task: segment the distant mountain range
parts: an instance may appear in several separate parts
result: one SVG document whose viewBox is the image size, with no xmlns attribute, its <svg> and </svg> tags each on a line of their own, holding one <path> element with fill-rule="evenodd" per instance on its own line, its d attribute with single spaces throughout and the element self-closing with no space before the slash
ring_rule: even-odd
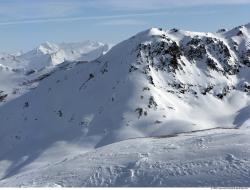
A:
<svg viewBox="0 0 250 190">
<path fill-rule="evenodd" d="M 26 81 L 31 80 L 34 78 L 39 78 L 39 76 L 47 73 L 54 69 L 56 66 L 64 62 L 83 61 L 91 61 L 103 55 L 109 48 L 107 44 L 104 44 L 97 42 L 86 41 L 81 43 L 67 43 L 55 44 L 47 42 L 40 45 L 36 48 L 28 52 L 24 53 L 8 54 L 4 53 L 0 54 L 0 90 L 3 91 L 2 94 L 9 94 L 5 99 L 10 98 L 13 93 L 16 97 L 17 92 L 23 90 L 22 85 Z"/>
</svg>

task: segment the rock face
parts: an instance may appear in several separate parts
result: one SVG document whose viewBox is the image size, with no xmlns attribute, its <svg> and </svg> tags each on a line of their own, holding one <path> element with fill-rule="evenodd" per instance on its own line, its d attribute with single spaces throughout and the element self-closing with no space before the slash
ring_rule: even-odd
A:
<svg viewBox="0 0 250 190">
<path fill-rule="evenodd" d="M 9 160 L 13 163 L 17 162 L 19 158 L 27 155 L 32 160 L 34 153 L 36 157 L 53 144 L 59 141 L 79 144 L 85 147 L 100 147 L 115 142 L 131 138 L 173 135 L 177 133 L 215 128 L 249 128 L 249 122 L 250 84 L 249 46 L 249 33 L 250 29 L 249 24 L 228 31 L 224 30 L 216 34 L 191 32 L 175 29 L 164 31 L 162 29 L 154 28 L 142 32 L 120 43 L 98 59 L 88 63 L 80 61 L 61 63 L 52 70 L 22 83 L 28 90 L 16 96 L 9 102 L 2 102 L 0 108 L 0 155 L 3 160 Z M 24 148 L 28 143 L 34 145 L 29 151 Z M 9 172 L 9 175 L 18 168 L 13 164 Z M 0 174 L 4 177 L 6 171 Z"/>
</svg>

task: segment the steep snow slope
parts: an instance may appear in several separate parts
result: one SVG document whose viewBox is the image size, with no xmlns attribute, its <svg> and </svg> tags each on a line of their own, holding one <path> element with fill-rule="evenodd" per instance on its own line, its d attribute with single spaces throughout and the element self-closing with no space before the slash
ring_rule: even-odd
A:
<svg viewBox="0 0 250 190">
<path fill-rule="evenodd" d="M 98 58 L 102 55 L 108 50 L 108 45 L 97 42 L 86 41 L 81 43 L 70 43 L 54 44 L 47 42 L 37 47 L 37 48 L 26 53 L 10 54 L 0 54 L 0 93 L 2 90 L 4 95 L 8 95 L 4 100 L 15 98 L 24 91 L 22 84 L 34 79 L 53 70 L 55 66 L 60 64 L 64 62 L 81 61 L 91 61 Z"/>
<path fill-rule="evenodd" d="M 53 145 L 61 142 L 81 147 L 81 151 L 85 151 L 123 140 L 132 138 L 171 135 L 183 132 L 215 128 L 241 128 L 238 130 L 248 130 L 250 122 L 249 92 L 250 88 L 249 66 L 240 55 L 248 47 L 246 41 L 250 38 L 242 37 L 243 48 L 238 52 L 232 46 L 233 37 L 229 37 L 234 30 L 219 34 L 191 32 L 174 29 L 166 31 L 155 28 L 137 34 L 112 48 L 109 52 L 95 61 L 88 63 L 80 61 L 76 62 L 65 62 L 54 69 L 50 73 L 46 73 L 39 78 L 35 78 L 23 84 L 34 89 L 0 106 L 0 159 L 1 171 L 0 176 L 5 179 L 13 177 L 34 163 L 44 169 L 46 162 L 35 162 L 44 154 L 56 154 L 60 149 L 55 148 L 52 152 L 48 152 Z M 249 32 L 249 25 L 245 25 L 246 31 Z"/>
<path fill-rule="evenodd" d="M 223 35 L 229 42 L 231 46 L 242 60 L 245 65 L 250 66 L 250 27 L 250 22 L 249 24 L 240 26 L 235 28 L 230 31 L 224 33 Z"/>
</svg>

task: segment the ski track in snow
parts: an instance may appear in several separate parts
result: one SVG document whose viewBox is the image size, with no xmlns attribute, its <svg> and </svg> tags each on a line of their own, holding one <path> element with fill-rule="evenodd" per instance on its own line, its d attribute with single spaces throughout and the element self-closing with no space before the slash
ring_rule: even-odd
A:
<svg viewBox="0 0 250 190">
<path fill-rule="evenodd" d="M 153 138 L 133 139 L 120 142 L 109 145 L 84 153 L 71 157 L 63 159 L 55 163 L 50 163 L 49 158 L 47 161 L 48 165 L 40 168 L 34 168 L 0 181 L 0 186 L 65 186 L 69 187 L 73 186 L 77 187 L 86 186 L 174 186 L 249 186 L 250 182 L 250 169 L 249 130 L 228 130 L 217 129 L 208 131 L 198 132 L 195 134 L 182 134 L 176 137 L 164 138 Z"/>
</svg>

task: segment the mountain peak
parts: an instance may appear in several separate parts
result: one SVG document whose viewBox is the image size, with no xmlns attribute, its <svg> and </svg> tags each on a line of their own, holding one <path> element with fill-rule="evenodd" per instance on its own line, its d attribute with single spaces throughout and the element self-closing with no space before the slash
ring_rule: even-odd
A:
<svg viewBox="0 0 250 190">
<path fill-rule="evenodd" d="M 59 48 L 57 45 L 49 42 L 44 42 L 46 43 L 43 43 L 37 47 L 37 51 L 42 53 L 43 54 L 51 54 L 57 51 Z"/>
</svg>

